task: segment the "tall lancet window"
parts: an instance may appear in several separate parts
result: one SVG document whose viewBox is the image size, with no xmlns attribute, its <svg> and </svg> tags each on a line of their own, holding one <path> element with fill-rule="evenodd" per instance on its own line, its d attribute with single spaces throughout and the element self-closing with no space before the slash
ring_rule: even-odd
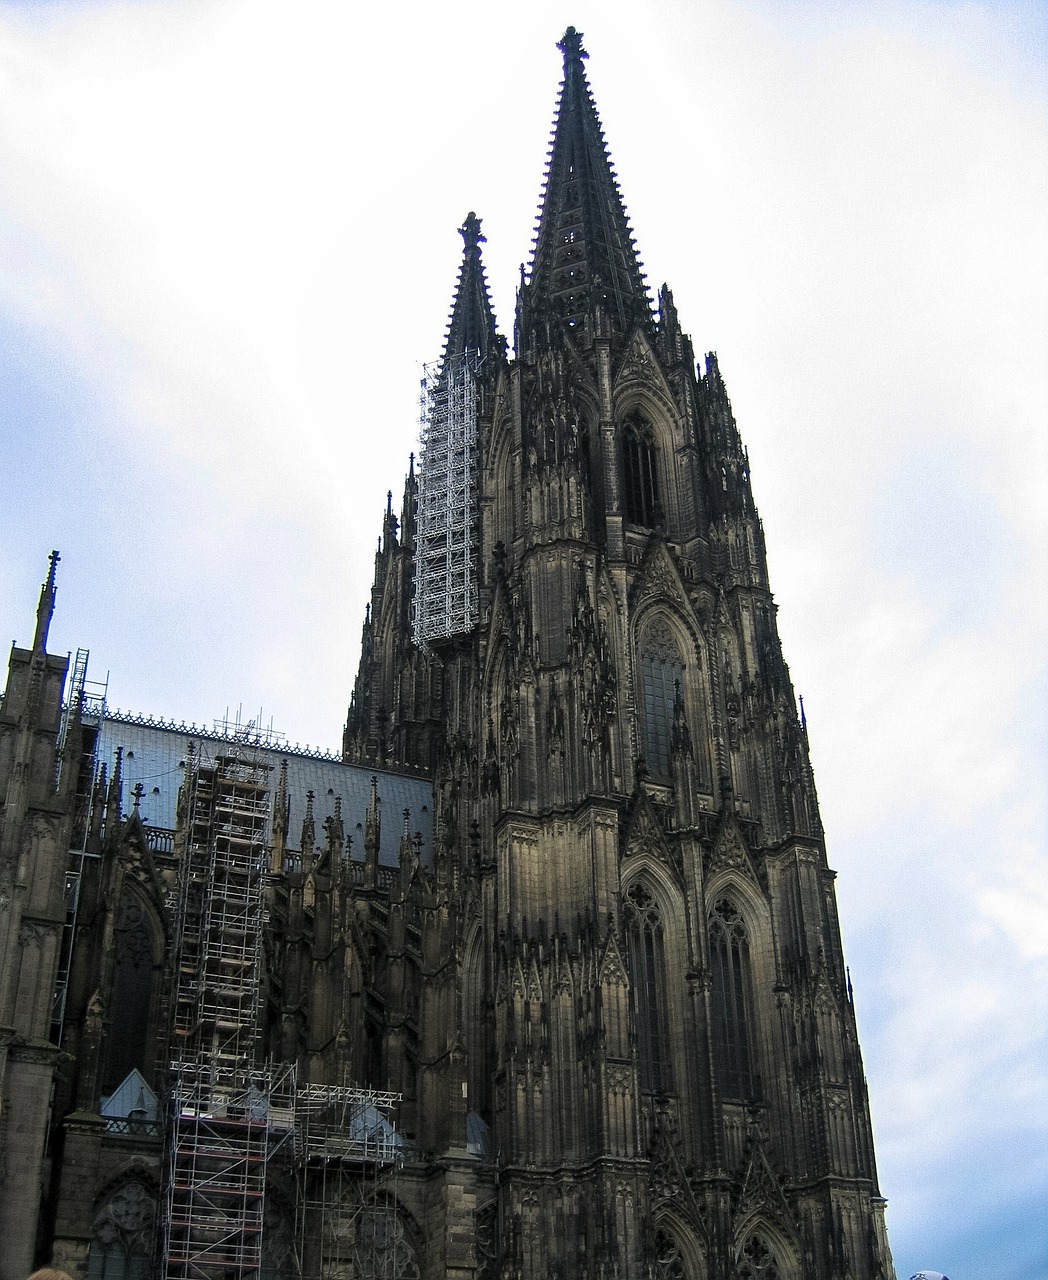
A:
<svg viewBox="0 0 1048 1280">
<path fill-rule="evenodd" d="M 661 524 L 663 517 L 658 474 L 657 453 L 654 432 L 651 424 L 638 413 L 634 412 L 625 419 L 623 426 L 624 472 L 625 490 L 625 511 L 627 522 L 649 527 Z"/>
<path fill-rule="evenodd" d="M 659 619 L 648 630 L 643 643 L 641 658 L 644 702 L 645 760 L 651 775 L 658 780 L 668 780 L 671 775 L 671 752 L 675 702 L 678 688 L 683 689 L 684 663 L 678 646 L 667 625 Z"/>
<path fill-rule="evenodd" d="M 155 1047 L 152 1043 L 152 1013 L 154 978 L 153 942 L 145 911 L 136 895 L 125 891 L 121 899 L 114 940 L 115 962 L 113 985 L 110 1000 L 111 1019 L 103 1075 L 103 1091 L 108 1093 L 116 1089 L 132 1068 L 138 1068 L 148 1080 L 152 1075 Z"/>
<path fill-rule="evenodd" d="M 750 1038 L 752 989 L 749 939 L 742 917 L 730 899 L 719 899 L 715 905 L 709 924 L 713 1014 L 713 1044 L 715 1067 L 722 1095 L 727 1099 L 748 1100 L 758 1095 L 758 1080 L 753 1068 Z"/>
<path fill-rule="evenodd" d="M 644 884 L 634 884 L 626 891 L 625 900 L 629 966 L 637 1033 L 639 1083 L 642 1090 L 650 1093 L 667 1091 L 671 1086 L 670 1056 L 667 1030 L 665 949 L 664 930 L 660 908 Z"/>
</svg>

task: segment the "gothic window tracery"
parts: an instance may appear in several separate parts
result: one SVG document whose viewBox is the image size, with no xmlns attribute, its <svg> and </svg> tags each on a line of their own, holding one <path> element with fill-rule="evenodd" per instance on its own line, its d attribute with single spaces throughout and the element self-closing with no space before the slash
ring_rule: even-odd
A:
<svg viewBox="0 0 1048 1280">
<path fill-rule="evenodd" d="M 634 412 L 626 418 L 623 427 L 623 447 L 626 519 L 631 523 L 648 527 L 657 526 L 663 518 L 658 471 L 658 454 L 653 427 L 640 413 Z"/>
<path fill-rule="evenodd" d="M 649 628 L 644 641 L 641 657 L 644 716 L 646 765 L 654 778 L 667 780 L 671 774 L 674 711 L 679 691 L 683 688 L 684 662 L 678 646 L 667 624 L 660 619 Z"/>
<path fill-rule="evenodd" d="M 357 1224 L 354 1252 L 354 1275 L 374 1277 L 378 1280 L 419 1280 L 420 1270 L 417 1253 L 406 1231 L 402 1218 L 392 1206 L 377 1205 L 363 1210 Z"/>
<path fill-rule="evenodd" d="M 659 905 L 644 883 L 635 883 L 625 892 L 625 906 L 630 974 L 637 1029 L 638 1076 L 641 1089 L 646 1092 L 663 1092 L 671 1087 L 670 1055 L 667 1030 L 665 944 L 664 926 Z"/>
<path fill-rule="evenodd" d="M 88 1252 L 87 1280 L 148 1280 L 152 1273 L 152 1256 L 153 1230 L 156 1211 L 156 1200 L 142 1183 L 133 1180 L 119 1188 L 104 1204 L 95 1221 L 95 1233 Z"/>
<path fill-rule="evenodd" d="M 737 1268 L 738 1280 L 782 1280 L 782 1273 L 774 1254 L 760 1234 L 754 1233 L 745 1242 Z"/>
<path fill-rule="evenodd" d="M 758 1091 L 753 1067 L 750 1037 L 752 976 L 748 933 L 741 914 L 729 899 L 723 897 L 715 904 L 709 923 L 710 959 L 712 974 L 713 1023 L 713 1045 L 718 1081 L 723 1097 L 744 1100 L 754 1098 Z"/>
<path fill-rule="evenodd" d="M 654 1242 L 656 1258 L 655 1273 L 657 1280 L 688 1280 L 688 1275 L 679 1243 L 674 1235 L 663 1226 L 656 1229 Z"/>
</svg>

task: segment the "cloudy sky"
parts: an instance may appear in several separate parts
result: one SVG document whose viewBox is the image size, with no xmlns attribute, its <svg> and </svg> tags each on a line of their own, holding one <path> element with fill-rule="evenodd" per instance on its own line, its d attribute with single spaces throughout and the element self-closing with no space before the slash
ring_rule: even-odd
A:
<svg viewBox="0 0 1048 1280">
<path fill-rule="evenodd" d="M 52 649 L 86 648 L 114 706 L 206 723 L 241 708 L 305 745 L 339 746 L 386 491 L 399 495 L 415 438 L 419 363 L 439 353 L 461 246 L 455 229 L 471 207 L 485 220 L 487 266 L 502 330 L 511 332 L 513 291 L 530 243 L 560 68 L 555 42 L 570 22 L 585 32 L 592 83 L 651 284 L 668 281 L 697 350 L 717 349 L 753 466 L 787 657 L 805 705 L 859 1014 L 898 1275 L 926 1267 L 984 1280 L 1048 1275 L 1048 855 L 1045 844 L 1048 323 L 1048 18 L 1041 4 L 683 0 L 348 5 L 340 0 L 139 0 L 123 3 L 0 3 L 0 629 L 25 644 L 49 549 L 63 551 Z"/>
</svg>

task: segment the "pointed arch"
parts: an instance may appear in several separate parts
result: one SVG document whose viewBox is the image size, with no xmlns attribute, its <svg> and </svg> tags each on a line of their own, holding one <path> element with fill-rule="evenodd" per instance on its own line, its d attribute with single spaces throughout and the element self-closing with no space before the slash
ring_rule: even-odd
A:
<svg viewBox="0 0 1048 1280">
<path fill-rule="evenodd" d="M 652 779 L 667 783 L 673 780 L 675 725 L 679 720 L 688 726 L 698 786 L 708 793 L 713 785 L 706 728 L 711 715 L 709 682 L 706 676 L 705 646 L 691 621 L 665 603 L 665 578 L 672 573 L 672 566 L 666 561 L 651 564 L 652 604 L 640 609 L 634 629 L 635 642 L 639 744 Z"/>
<path fill-rule="evenodd" d="M 708 925 L 713 1023 L 712 1032 L 714 1066 L 722 1098 L 748 1102 L 760 1095 L 759 1074 L 756 1069 L 755 1042 L 756 1018 L 749 934 L 743 917 L 730 896 L 724 895 L 715 899 L 709 914 Z"/>
<path fill-rule="evenodd" d="M 120 894 L 113 938 L 113 970 L 107 1002 L 108 1018 L 101 1087 L 103 1096 L 111 1094 L 136 1067 L 150 1084 L 154 1082 L 158 1044 L 160 1003 L 165 946 L 164 930 L 155 906 L 136 881 L 126 876 Z"/>
<path fill-rule="evenodd" d="M 665 619 L 657 616 L 647 628 L 640 654 L 645 755 L 646 765 L 654 778 L 669 780 L 672 772 L 672 732 L 676 699 L 681 695 L 685 671 L 684 655 Z"/>
<path fill-rule="evenodd" d="M 466 1049 L 467 1101 L 469 1111 L 477 1113 L 489 1127 L 493 1121 L 493 1100 L 491 1092 L 493 1053 L 491 1045 L 491 1026 L 488 970 L 483 928 L 478 918 L 468 930 L 465 942 L 461 992 L 463 1041 Z"/>
<path fill-rule="evenodd" d="M 132 1176 L 120 1180 L 105 1193 L 95 1215 L 92 1238 L 88 1249 L 86 1274 L 87 1280 L 149 1280 L 153 1272 L 153 1248 L 157 1206 L 157 1190 L 146 1177 Z"/>
<path fill-rule="evenodd" d="M 794 1244 L 779 1227 L 764 1214 L 757 1213 L 745 1216 L 736 1226 L 736 1237 L 734 1251 L 735 1275 L 741 1280 L 801 1280 L 798 1254 Z"/>
<path fill-rule="evenodd" d="M 659 449 L 653 425 L 647 417 L 635 409 L 625 416 L 621 425 L 624 491 L 624 513 L 628 523 L 653 529 L 662 525 L 665 519 L 662 494 L 664 483 L 660 475 Z"/>
<path fill-rule="evenodd" d="M 638 1082 L 642 1091 L 648 1093 L 664 1093 L 672 1088 L 672 1071 L 669 1032 L 668 987 L 666 961 L 665 919 L 658 901 L 651 892 L 644 878 L 639 878 L 632 883 L 624 894 L 623 906 L 626 930 L 628 962 L 633 996 L 637 1043 Z"/>
<path fill-rule="evenodd" d="M 408 1211 L 394 1198 L 377 1198 L 357 1213 L 354 1229 L 353 1262 L 355 1275 L 374 1275 L 386 1280 L 419 1280 L 422 1271 L 423 1255 L 420 1232 Z"/>
<path fill-rule="evenodd" d="M 667 868 L 646 853 L 638 857 L 622 887 L 623 926 L 626 943 L 625 955 L 630 981 L 630 994 L 635 1032 L 638 1082 L 642 1092 L 650 1095 L 673 1092 L 686 1072 L 685 1064 L 674 1059 L 679 1037 L 674 1038 L 673 1029 L 679 1024 L 683 998 L 680 981 L 687 946 L 680 930 L 684 915 L 683 899 Z"/>
<path fill-rule="evenodd" d="M 703 1249 L 692 1233 L 677 1214 L 664 1211 L 657 1215 L 652 1225 L 652 1242 L 654 1251 L 653 1274 L 656 1280 L 706 1280 L 708 1273 Z"/>
<path fill-rule="evenodd" d="M 663 528 L 671 537 L 679 532 L 683 524 L 678 467 L 678 449 L 684 442 L 680 413 L 666 384 L 657 358 L 644 340 L 638 336 L 627 354 L 614 391 L 614 409 L 620 458 L 623 510 L 627 523 L 641 529 Z"/>
<path fill-rule="evenodd" d="M 500 501 L 491 504 L 481 503 L 482 512 L 490 511 L 491 526 L 489 530 L 488 552 L 500 543 L 507 548 L 511 546 L 515 537 L 518 520 L 517 497 L 519 491 L 515 452 L 513 446 L 512 416 L 504 407 L 495 414 L 485 465 L 487 492 L 500 495 Z M 502 399 L 504 391 L 501 374 L 496 400 L 504 406 L 508 406 L 508 399 Z"/>
</svg>

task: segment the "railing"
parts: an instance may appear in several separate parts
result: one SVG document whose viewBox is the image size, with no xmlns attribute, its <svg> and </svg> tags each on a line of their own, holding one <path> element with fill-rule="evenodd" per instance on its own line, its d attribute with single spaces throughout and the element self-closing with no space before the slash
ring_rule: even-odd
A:
<svg viewBox="0 0 1048 1280">
<path fill-rule="evenodd" d="M 293 745 L 285 742 L 275 743 L 268 742 L 265 735 L 259 735 L 258 741 L 247 739 L 242 735 L 224 733 L 207 726 L 158 716 L 141 714 L 106 707 L 105 718 L 110 721 L 177 732 L 191 738 L 227 743 L 233 746 L 248 746 L 280 754 L 304 756 L 314 759 L 342 762 L 341 752 L 297 743 Z"/>
<path fill-rule="evenodd" d="M 159 1120 L 150 1120 L 129 1116 L 124 1117 L 106 1117 L 106 1133 L 135 1137 L 154 1137 L 158 1139 L 163 1135 L 163 1123 Z"/>
</svg>

